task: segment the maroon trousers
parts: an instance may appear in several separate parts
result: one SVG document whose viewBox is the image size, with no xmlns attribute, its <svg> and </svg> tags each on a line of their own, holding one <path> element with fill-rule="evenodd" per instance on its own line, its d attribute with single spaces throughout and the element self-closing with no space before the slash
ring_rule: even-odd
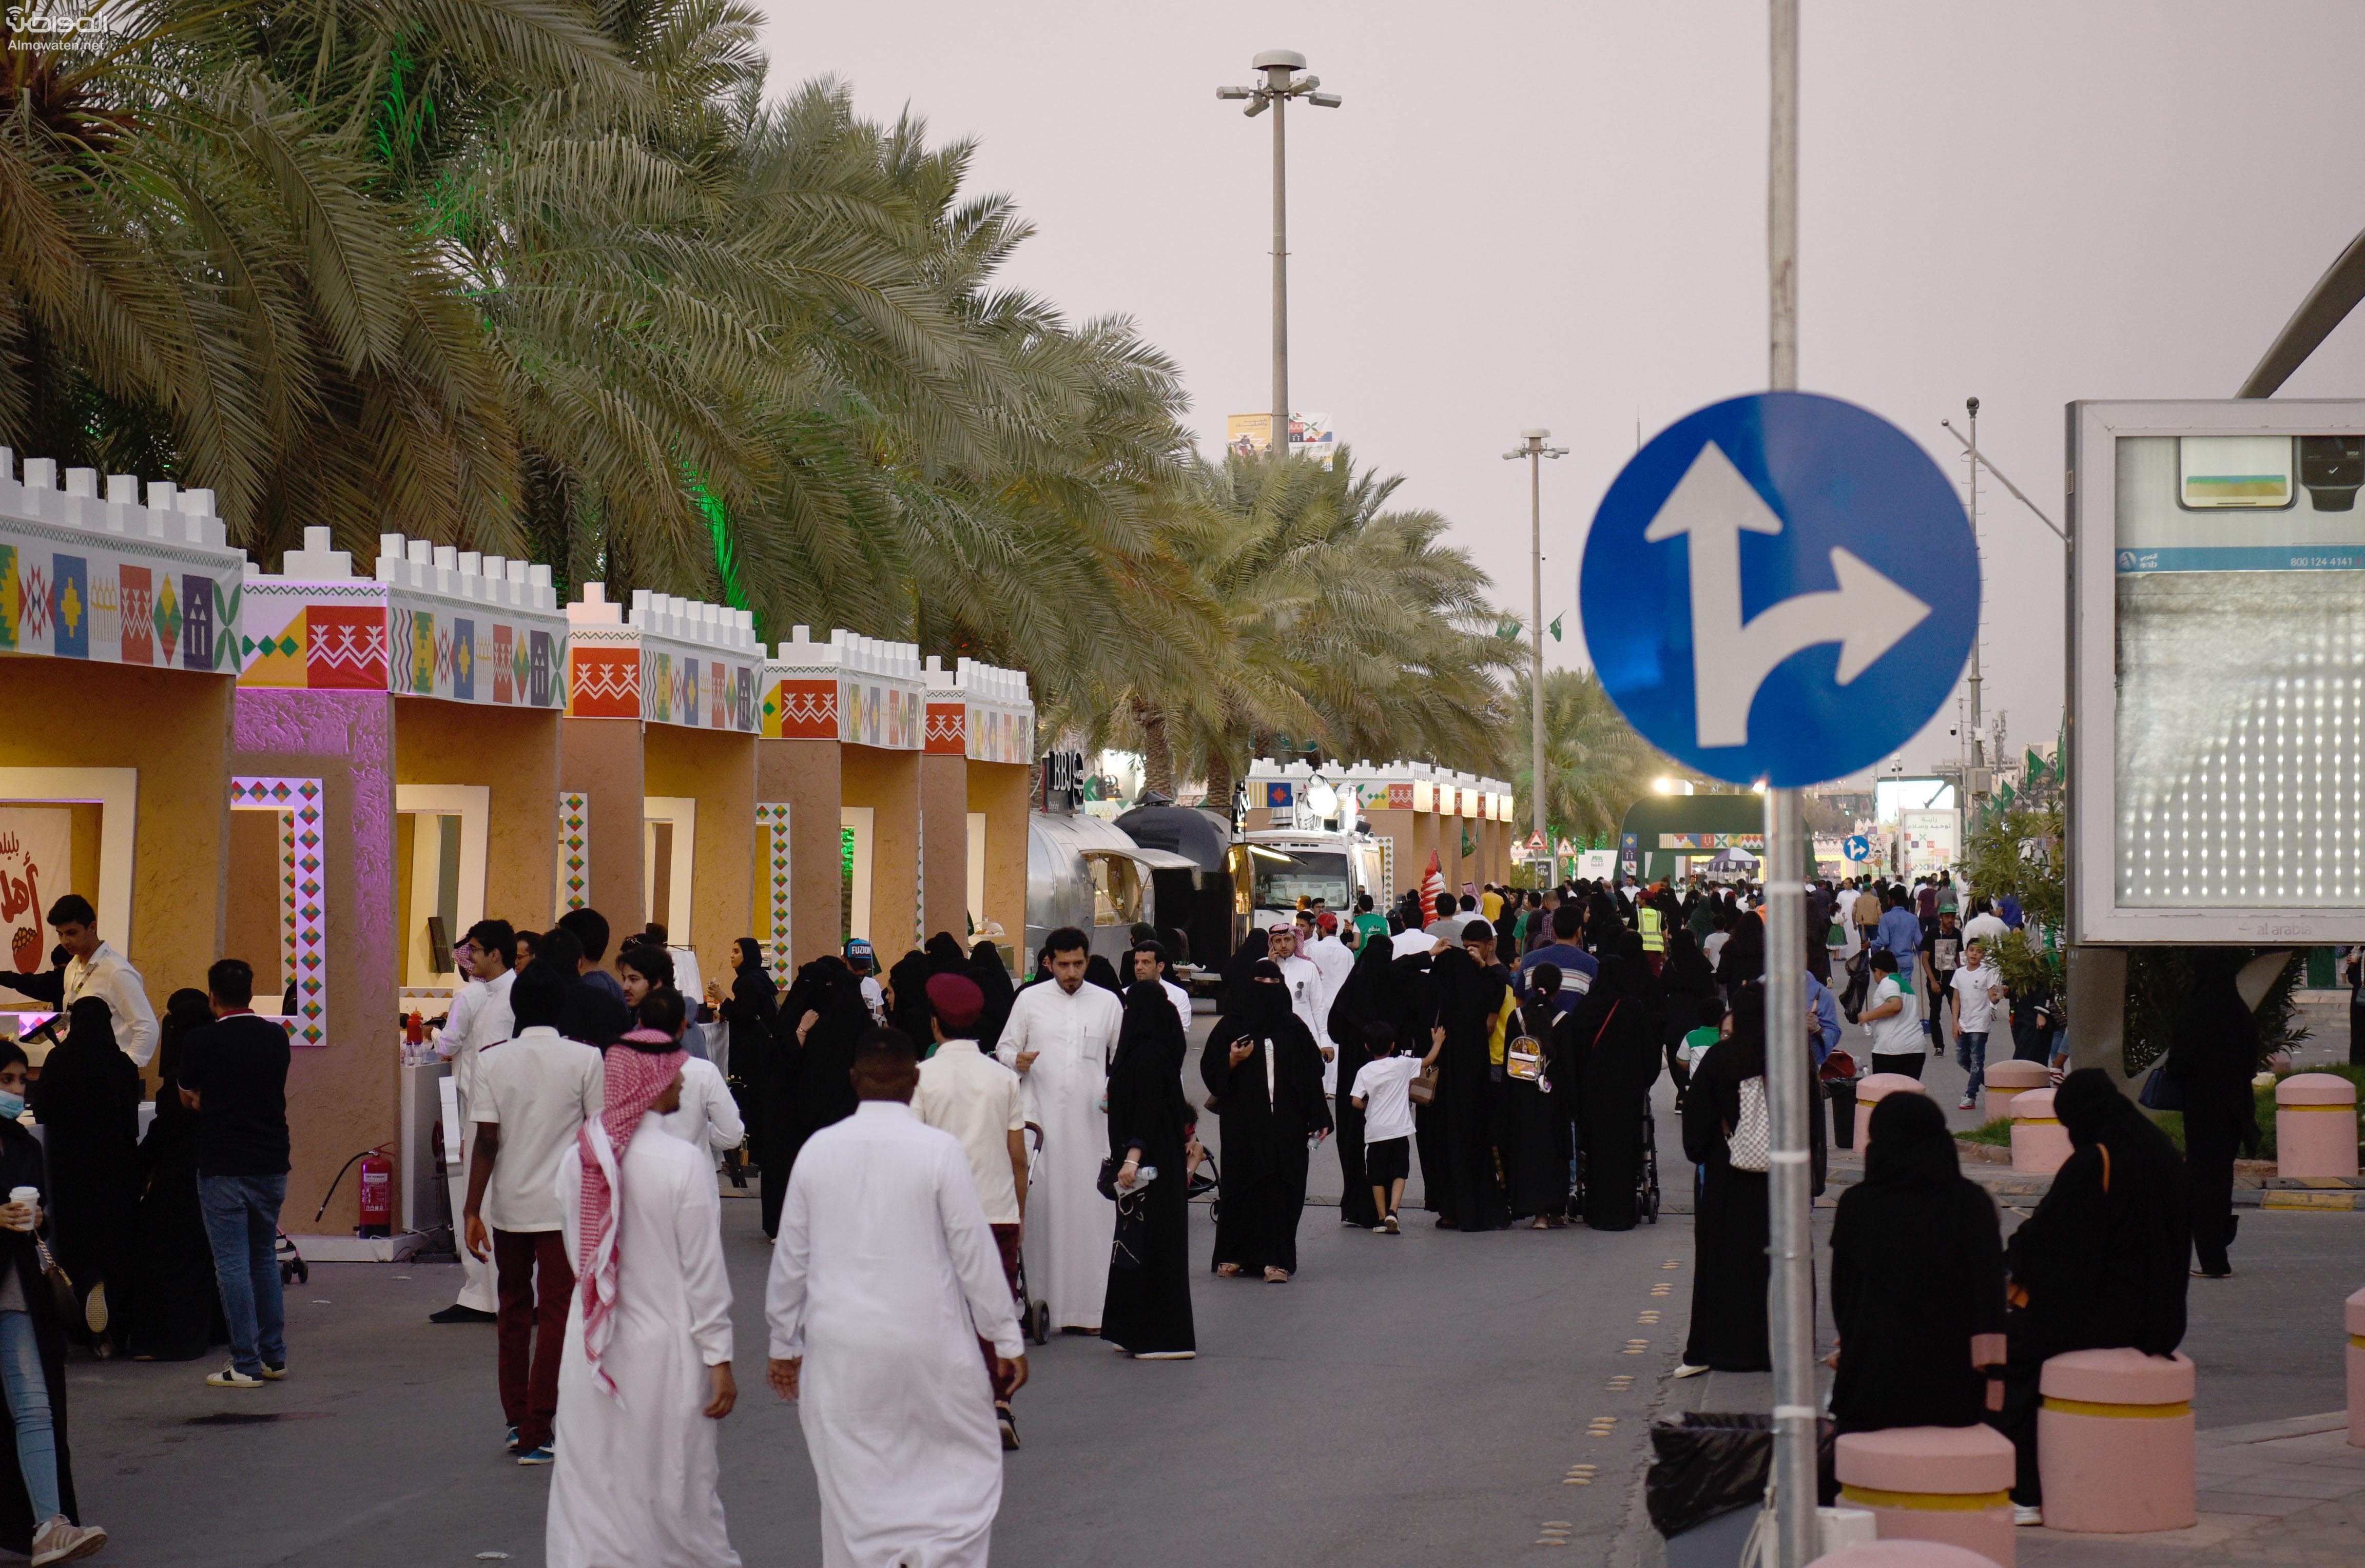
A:
<svg viewBox="0 0 2365 1568">
<path fill-rule="evenodd" d="M 518 1232 L 492 1230 L 498 1298 L 498 1383 L 505 1421 L 517 1428 L 520 1452 L 548 1445 L 552 1438 L 566 1326 L 575 1279 L 566 1252 L 564 1230 Z"/>
<path fill-rule="evenodd" d="M 1021 1257 L 1022 1226 L 1017 1224 L 990 1224 L 1007 1279 L 1011 1286 L 1014 1305 L 1023 1312 L 1024 1303 L 1016 1296 Z M 989 1379 L 994 1384 L 997 1403 L 1008 1403 L 999 1385 L 999 1372 L 996 1354 L 992 1342 L 981 1337 L 979 1340 Z"/>
</svg>

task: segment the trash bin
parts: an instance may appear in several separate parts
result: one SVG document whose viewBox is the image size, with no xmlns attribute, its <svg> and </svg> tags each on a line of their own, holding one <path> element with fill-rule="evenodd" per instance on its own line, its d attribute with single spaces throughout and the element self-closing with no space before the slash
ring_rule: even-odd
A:
<svg viewBox="0 0 2365 1568">
<path fill-rule="evenodd" d="M 1646 1478 L 1645 1503 L 1652 1524 L 1665 1537 L 1676 1536 L 1735 1509 L 1761 1505 L 1771 1468 L 1773 1443 L 1771 1416 L 1760 1413 L 1691 1413 L 1653 1425 L 1651 1430 L 1653 1458 Z M 1829 1504 L 1839 1490 L 1833 1472 L 1834 1427 L 1827 1418 L 1818 1424 L 1818 1504 Z"/>
</svg>

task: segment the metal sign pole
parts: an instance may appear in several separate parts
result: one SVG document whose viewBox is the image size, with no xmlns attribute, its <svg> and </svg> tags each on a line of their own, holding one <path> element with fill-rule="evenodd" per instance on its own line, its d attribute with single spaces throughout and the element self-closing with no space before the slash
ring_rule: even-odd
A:
<svg viewBox="0 0 2365 1568">
<path fill-rule="evenodd" d="M 1769 1321 L 1773 1372 L 1777 1568 L 1805 1568 L 1816 1554 L 1817 1431 L 1808 1117 L 1811 1087 L 1806 1036 L 1803 967 L 1805 947 L 1804 836 L 1799 790 L 1782 787 L 1766 794 L 1765 950 L 1766 954 L 1767 1095 L 1772 1146 L 1769 1157 Z M 1798 130 L 1799 0 L 1769 0 L 1771 71 L 1768 206 L 1769 270 L 1769 380 L 1777 392 L 1797 387 Z"/>
</svg>

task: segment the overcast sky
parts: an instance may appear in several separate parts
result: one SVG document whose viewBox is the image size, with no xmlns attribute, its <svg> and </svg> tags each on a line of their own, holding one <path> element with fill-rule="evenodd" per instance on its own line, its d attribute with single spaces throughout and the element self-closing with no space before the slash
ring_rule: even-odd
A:
<svg viewBox="0 0 2365 1568">
<path fill-rule="evenodd" d="M 1083 4 L 1077 0 L 869 0 L 857 6 L 772 7 L 773 91 L 829 73 L 851 81 L 864 114 L 922 113 L 937 139 L 977 138 L 976 185 L 1014 195 L 1039 230 L 1006 274 L 1078 317 L 1126 312 L 1182 365 L 1202 442 L 1213 451 L 1229 413 L 1268 407 L 1270 126 L 1213 98 L 1261 49 L 1296 49 L 1346 106 L 1290 112 L 1293 403 L 1328 415 L 1360 461 L 1405 476 L 1401 503 L 1437 508 L 1522 614 L 1529 598 L 1526 472 L 1499 459 L 1525 426 L 1545 425 L 1572 454 L 1546 470 L 1545 619 L 1569 611 L 1558 662 L 1583 664 L 1574 585 L 1586 521 L 1634 443 L 1698 406 L 1765 385 L 1765 0 L 1635 4 Z M 2365 222 L 2365 4 L 1990 1 L 1975 6 L 1803 0 L 1801 386 L 1859 402 L 1901 425 L 1960 477 L 1960 450 L 1938 423 L 1981 398 L 1981 447 L 2059 521 L 2065 401 L 2078 398 L 2228 397 L 2305 291 Z M 2014 744 L 2054 736 L 2062 704 L 2062 549 L 2036 520 L 1982 484 L 1986 708 L 2006 710 Z M 2365 391 L 2365 329 L 2351 321 L 2285 387 L 2285 397 Z M 1949 710 L 1904 750 L 1914 768 L 1954 755 Z"/>
</svg>

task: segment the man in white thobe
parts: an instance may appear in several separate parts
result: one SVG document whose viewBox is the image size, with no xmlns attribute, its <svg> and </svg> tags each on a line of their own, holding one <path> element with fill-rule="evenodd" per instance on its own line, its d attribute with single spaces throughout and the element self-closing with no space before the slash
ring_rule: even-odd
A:
<svg viewBox="0 0 2365 1568">
<path fill-rule="evenodd" d="M 91 995 L 106 1001 L 118 1046 L 137 1066 L 144 1068 L 153 1055 L 159 1037 L 158 1020 L 145 992 L 143 979 L 122 954 L 96 935 L 95 909 L 77 894 L 69 894 L 54 902 L 47 916 L 70 956 L 63 972 L 60 1013 L 68 1014 L 76 1002 Z"/>
<path fill-rule="evenodd" d="M 721 1199 L 708 1151 L 666 1133 L 661 1118 L 679 1108 L 682 1053 L 624 1044 L 611 1047 L 602 1073 L 603 1109 L 563 1155 L 557 1182 L 569 1254 L 583 1255 L 585 1143 L 607 1186 L 615 1283 L 596 1348 L 587 1316 L 587 1280 L 571 1291 L 561 1371 L 545 1538 L 546 1568 L 740 1568 L 719 1494 L 718 1422 L 735 1406 L 731 1293 L 720 1234 Z M 631 1128 L 620 1158 L 611 1126 Z M 592 1274 L 601 1271 L 595 1226 Z"/>
<path fill-rule="evenodd" d="M 435 1043 L 438 1054 L 453 1062 L 451 1078 L 455 1089 L 459 1162 L 446 1166 L 455 1227 L 465 1211 L 469 1166 L 473 1163 L 476 1135 L 471 1103 L 477 1058 L 482 1047 L 510 1039 L 515 1031 L 509 995 L 515 978 L 516 938 L 513 927 L 506 921 L 479 921 L 453 950 L 471 977 L 456 994 Z M 495 1272 L 488 1260 L 477 1258 L 464 1246 L 458 1249 L 465 1275 L 454 1305 L 429 1316 L 432 1323 L 496 1322 L 499 1304 Z M 454 1147 L 454 1128 L 446 1125 L 447 1149 Z"/>
<path fill-rule="evenodd" d="M 1355 964 L 1355 956 L 1339 938 L 1338 918 L 1326 911 L 1316 917 L 1315 933 L 1309 941 L 1300 928 L 1300 952 L 1322 973 L 1325 989 L 1321 1013 L 1327 1024 L 1328 1014 Z"/>
<path fill-rule="evenodd" d="M 1135 982 L 1157 981 L 1174 1006 L 1184 1031 L 1186 1042 L 1193 1017 L 1189 992 L 1169 977 L 1163 946 L 1157 942 L 1145 942 L 1137 946 L 1132 954 L 1132 977 Z"/>
<path fill-rule="evenodd" d="M 1051 1327 L 1097 1331 L 1102 1320 L 1115 1210 L 1097 1191 L 1098 1170 L 1108 1152 L 1104 1101 L 1107 1074 L 1122 1021 L 1122 1006 L 1116 995 L 1082 979 L 1089 958 L 1088 937 L 1079 929 L 1063 926 L 1048 936 L 1052 980 L 1019 991 L 997 1044 L 997 1058 L 1020 1074 L 1026 1119 L 1042 1129 L 1043 1143 L 1029 1203 L 1024 1252 L 1030 1294 L 1048 1304 Z"/>
<path fill-rule="evenodd" d="M 920 1076 L 910 1041 L 875 1038 L 858 1050 L 853 1073 L 859 1102 L 855 1114 L 813 1134 L 800 1151 L 784 1200 L 768 1288 L 771 1384 L 784 1397 L 796 1399 L 821 1501 L 823 1568 L 984 1568 L 1001 1497 L 1003 1452 L 992 1404 L 1025 1383 L 1028 1368 L 1009 1289 L 961 1142 L 919 1120 L 908 1105 Z M 979 1356 L 978 1340 L 991 1341 L 996 1361 L 991 1379 Z"/>
<path fill-rule="evenodd" d="M 1272 956 L 1282 971 L 1295 1014 L 1307 1025 L 1324 1060 L 1324 1093 L 1336 1092 L 1336 1050 L 1327 1032 L 1328 1003 L 1325 980 L 1319 967 L 1298 952 L 1299 931 L 1295 924 L 1276 923 L 1270 930 Z"/>
</svg>

